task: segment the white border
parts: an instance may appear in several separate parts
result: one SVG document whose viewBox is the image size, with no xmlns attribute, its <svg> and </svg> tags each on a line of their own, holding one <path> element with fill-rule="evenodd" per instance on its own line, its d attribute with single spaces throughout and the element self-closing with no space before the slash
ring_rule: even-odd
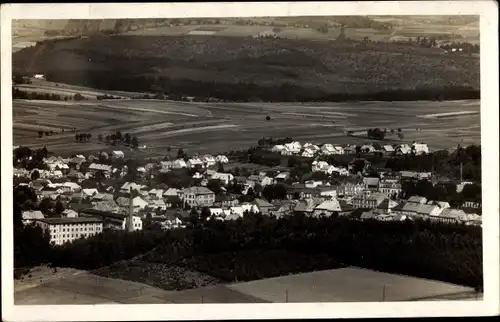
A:
<svg viewBox="0 0 500 322">
<path fill-rule="evenodd" d="M 418 1 L 384 2 L 341 2 L 245 3 L 208 3 L 106 4 L 102 3 L 84 4 L 9 4 L 1 6 L 1 121 L 2 203 L 2 318 L 7 321 L 68 321 L 85 320 L 89 321 L 128 320 L 184 320 L 302 318 L 402 317 L 461 316 L 494 315 L 500 313 L 499 296 L 499 213 L 498 198 L 499 194 L 498 119 L 498 8 L 494 1 Z M 311 16 L 344 15 L 455 15 L 459 14 L 480 15 L 481 75 L 481 113 L 483 210 L 484 216 L 483 224 L 484 300 L 460 302 L 449 301 L 394 303 L 327 303 L 291 304 L 194 304 L 160 305 L 36 306 L 13 306 L 13 277 L 12 198 L 12 139 L 11 54 L 11 19 L 91 19 L 197 17 Z"/>
</svg>

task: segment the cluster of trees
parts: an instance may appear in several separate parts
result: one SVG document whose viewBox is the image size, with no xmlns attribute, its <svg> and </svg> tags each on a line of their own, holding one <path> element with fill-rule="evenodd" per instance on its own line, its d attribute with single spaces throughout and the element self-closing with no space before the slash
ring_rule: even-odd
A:
<svg viewBox="0 0 500 322">
<path fill-rule="evenodd" d="M 287 190 L 285 185 L 281 184 L 276 184 L 272 185 L 267 185 L 263 188 L 262 195 L 266 200 L 270 202 L 274 200 L 283 200 L 287 199 Z"/>
<path fill-rule="evenodd" d="M 128 133 L 122 134 L 121 130 L 116 132 L 105 136 L 101 134 L 98 135 L 98 138 L 99 142 L 103 142 L 103 141 L 107 144 L 114 146 L 118 144 L 123 144 L 127 146 L 131 146 L 133 148 L 137 148 L 139 145 L 138 140 L 136 136 L 132 136 Z"/>
<path fill-rule="evenodd" d="M 75 134 L 75 141 L 82 142 L 87 142 L 91 140 L 92 134 L 90 133 L 82 133 L 78 134 Z"/>
<path fill-rule="evenodd" d="M 187 79 L 170 78 L 162 76 L 138 76 L 125 70 L 114 73 L 110 73 L 106 71 L 80 72 L 65 72 L 61 71 L 46 73 L 47 80 L 87 86 L 107 90 L 116 90 L 141 92 L 160 93 L 170 97 L 174 94 L 180 97 L 196 97 L 204 101 L 214 98 L 221 100 L 236 102 L 262 101 L 269 102 L 307 102 L 328 101 L 333 102 L 366 100 L 385 101 L 438 100 L 463 99 L 479 99 L 479 90 L 466 86 L 432 87 L 424 87 L 406 90 L 395 90 L 373 91 L 361 93 L 330 93 L 318 88 L 309 88 L 286 82 L 280 85 L 265 86 L 250 82 L 242 82 L 234 83 L 215 81 L 202 81 Z"/>
<path fill-rule="evenodd" d="M 122 99 L 122 97 L 114 96 L 106 94 L 102 95 L 99 95 L 95 97 L 99 100 L 103 100 L 118 99 Z"/>
<path fill-rule="evenodd" d="M 439 47 L 442 49 L 447 50 L 458 49 L 460 48 L 467 53 L 480 53 L 480 48 L 479 44 L 473 44 L 466 42 L 453 42 L 449 44 L 444 44 Z"/>
<path fill-rule="evenodd" d="M 375 129 L 368 129 L 367 132 L 367 137 L 371 139 L 382 140 L 384 140 L 386 133 L 386 129 L 382 130 L 378 128 L 373 128 Z"/>
<path fill-rule="evenodd" d="M 433 172 L 437 174 L 452 178 L 460 178 L 461 175 L 464 180 L 479 182 L 481 181 L 481 146 L 477 145 L 472 145 L 465 147 L 458 146 L 452 153 L 445 150 L 436 151 L 427 155 L 409 155 L 391 157 L 386 160 L 385 168 L 391 169 L 395 171 L 410 170 L 422 172 Z"/>
<path fill-rule="evenodd" d="M 54 93 L 44 93 L 24 91 L 13 87 L 12 92 L 12 98 L 15 99 L 39 100 L 65 101 L 75 100 L 76 101 L 84 100 L 85 99 L 82 95 L 78 93 L 72 96 L 56 94 Z"/>
<path fill-rule="evenodd" d="M 46 169 L 46 165 L 43 161 L 43 159 L 48 157 L 49 152 L 45 146 L 42 148 L 35 150 L 31 150 L 30 148 L 21 146 L 13 150 L 13 166 L 23 168 L 28 170 L 37 169 Z"/>
<path fill-rule="evenodd" d="M 412 181 L 403 181 L 402 188 L 403 197 L 406 198 L 416 195 L 424 197 L 429 200 L 440 201 L 448 201 L 452 207 L 461 208 L 465 201 L 472 201 L 481 203 L 482 199 L 481 192 L 481 185 L 477 184 L 467 184 L 461 192 L 457 192 L 455 184 L 449 183 L 433 185 L 429 180 L 420 180 L 416 182 Z"/>
<path fill-rule="evenodd" d="M 259 139 L 257 143 L 258 143 L 258 146 L 263 146 L 268 147 L 276 145 L 281 145 L 293 142 L 293 139 L 289 137 L 275 139 L 271 137 L 264 137 L 260 139 Z"/>
<path fill-rule="evenodd" d="M 95 269 L 112 264 L 117 261 L 129 259 L 146 252 L 156 246 L 165 238 L 166 234 L 161 231 L 153 230 L 129 232 L 121 231 L 114 231 L 110 230 L 90 238 L 77 240 L 73 243 L 52 247 L 51 265 L 55 267 L 73 267 L 83 269 Z"/>
<path fill-rule="evenodd" d="M 342 217 L 314 218 L 296 215 L 280 219 L 254 214 L 232 222 L 209 221 L 202 225 L 196 225 L 191 228 L 164 232 L 138 232 L 134 233 L 108 232 L 61 247 L 53 260 L 54 265 L 88 269 L 95 269 L 123 259 L 131 258 L 151 249 L 141 259 L 146 261 L 185 266 L 228 281 L 245 280 L 281 275 L 293 272 L 333 268 L 345 265 L 351 265 L 393 273 L 432 279 L 476 287 L 482 287 L 482 261 L 481 228 L 472 226 L 446 225 L 421 221 L 395 222 L 365 221 L 361 222 Z M 304 267 L 299 264 L 309 257 L 313 259 Z M 201 213 L 193 212 L 193 216 L 203 217 Z M 273 253 L 272 266 L 267 262 Z"/>
<path fill-rule="evenodd" d="M 41 138 L 42 138 L 45 133 L 45 136 L 49 136 L 54 134 L 54 131 L 52 130 L 50 131 L 38 131 L 37 134 L 38 132 L 38 137 Z"/>
</svg>

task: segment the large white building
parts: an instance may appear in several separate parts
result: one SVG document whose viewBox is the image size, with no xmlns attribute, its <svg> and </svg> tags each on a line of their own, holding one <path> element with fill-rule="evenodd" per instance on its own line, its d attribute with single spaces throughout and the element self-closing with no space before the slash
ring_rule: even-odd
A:
<svg viewBox="0 0 500 322">
<path fill-rule="evenodd" d="M 102 232 L 103 228 L 103 221 L 97 218 L 84 218 L 81 217 L 77 218 L 48 218 L 36 220 L 36 224 L 41 227 L 44 231 L 48 231 L 50 235 L 50 241 L 56 245 L 61 245 L 68 242 L 72 242 L 80 238 L 87 238 Z"/>
<path fill-rule="evenodd" d="M 180 195 L 181 200 L 189 205 L 189 206 L 194 207 L 212 206 L 215 201 L 215 195 L 212 191 L 207 188 L 203 187 L 192 187 L 190 188 L 184 189 Z"/>
</svg>

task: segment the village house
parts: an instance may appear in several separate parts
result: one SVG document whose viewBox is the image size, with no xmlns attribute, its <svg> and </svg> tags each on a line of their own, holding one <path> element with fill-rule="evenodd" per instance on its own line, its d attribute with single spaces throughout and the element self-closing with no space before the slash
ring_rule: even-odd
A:
<svg viewBox="0 0 500 322">
<path fill-rule="evenodd" d="M 292 185 L 287 185 L 286 188 L 287 194 L 287 198 L 288 200 L 297 199 L 301 200 L 305 199 L 309 199 L 315 197 L 319 197 L 320 195 L 320 191 L 316 188 L 308 188 L 304 186 L 306 185 L 300 184 L 294 184 Z"/>
<path fill-rule="evenodd" d="M 188 204 L 191 207 L 195 207 L 212 206 L 215 201 L 215 195 L 212 191 L 205 187 L 191 187 L 183 190 L 179 197 L 180 197 L 183 202 Z"/>
<path fill-rule="evenodd" d="M 107 165 L 103 164 L 92 163 L 89 167 L 88 169 L 90 173 L 94 173 L 98 171 L 102 171 L 105 175 L 109 175 L 111 173 L 112 167 L 111 165 Z"/>
<path fill-rule="evenodd" d="M 61 217 L 64 218 L 76 218 L 78 217 L 78 213 L 75 211 L 71 209 L 66 209 L 61 213 Z"/>
<path fill-rule="evenodd" d="M 399 208 L 397 212 L 413 218 L 427 218 L 430 216 L 438 216 L 443 210 L 439 206 L 433 205 L 428 205 L 424 203 L 408 202 L 402 206 L 400 210 Z"/>
<path fill-rule="evenodd" d="M 163 199 L 152 199 L 147 201 L 148 204 L 147 207 L 154 210 L 158 210 L 165 211 L 167 208 L 167 206 Z"/>
<path fill-rule="evenodd" d="M 161 199 L 163 197 L 163 193 L 164 193 L 163 189 L 152 189 L 148 191 L 148 198 L 153 199 Z"/>
<path fill-rule="evenodd" d="M 123 214 L 104 211 L 97 210 L 93 209 L 84 209 L 79 212 L 79 218 L 92 218 L 101 220 L 103 225 L 103 229 L 122 230 L 128 230 L 127 223 L 129 214 Z M 138 216 L 132 216 L 132 230 L 136 231 L 138 230 L 142 230 L 143 226 L 142 219 Z"/>
<path fill-rule="evenodd" d="M 332 198 L 334 199 L 327 200 L 318 205 L 314 210 L 313 215 L 313 216 L 318 217 L 322 215 L 324 215 L 328 217 L 335 213 L 341 212 L 342 210 L 339 202 L 336 198 Z"/>
<path fill-rule="evenodd" d="M 257 207 L 258 211 L 259 212 L 264 215 L 269 215 L 272 210 L 274 209 L 274 205 L 270 203 L 263 199 L 260 199 L 256 198 L 252 203 Z"/>
<path fill-rule="evenodd" d="M 325 200 L 318 198 L 311 198 L 303 200 L 302 200 L 295 205 L 294 209 L 294 213 L 301 213 L 310 216 L 312 216 L 317 206 L 321 204 Z"/>
<path fill-rule="evenodd" d="M 194 157 L 190 159 L 186 162 L 187 167 L 190 168 L 200 167 L 200 168 L 204 166 L 204 164 L 199 158 L 195 157 Z"/>
<path fill-rule="evenodd" d="M 428 154 L 429 153 L 429 149 L 427 145 L 428 144 L 414 142 L 411 147 L 411 151 L 416 155 Z"/>
<path fill-rule="evenodd" d="M 307 147 L 305 148 L 304 148 L 301 154 L 302 157 L 313 158 L 317 152 L 312 149 L 308 147 Z"/>
<path fill-rule="evenodd" d="M 320 147 L 314 144 L 310 143 L 305 143 L 303 146 L 304 149 L 309 149 L 315 153 L 319 152 L 321 149 Z"/>
<path fill-rule="evenodd" d="M 361 147 L 361 152 L 366 153 L 372 153 L 376 152 L 376 150 L 374 146 L 372 145 L 364 145 L 362 146 Z"/>
<path fill-rule="evenodd" d="M 224 155 L 218 155 L 215 159 L 216 162 L 224 164 L 230 163 L 229 162 L 228 158 Z"/>
<path fill-rule="evenodd" d="M 345 198 L 352 197 L 359 194 L 361 192 L 365 189 L 364 184 L 360 183 L 346 182 L 345 183 L 341 183 L 337 188 L 337 195 L 340 197 Z"/>
<path fill-rule="evenodd" d="M 273 152 L 283 154 L 281 153 L 285 150 L 287 150 L 284 145 L 276 145 L 270 150 Z"/>
<path fill-rule="evenodd" d="M 284 184 L 290 177 L 290 173 L 288 172 L 282 172 L 278 174 L 277 174 L 274 179 L 274 183 L 277 184 Z"/>
<path fill-rule="evenodd" d="M 379 213 L 386 214 L 390 214 L 394 208 L 398 206 L 398 203 L 388 198 L 385 198 L 376 208 L 376 209 Z"/>
<path fill-rule="evenodd" d="M 302 146 L 300 142 L 295 141 L 295 142 L 288 143 L 284 145 L 287 150 L 288 151 L 292 154 L 297 154 L 301 152 Z"/>
<path fill-rule="evenodd" d="M 220 195 L 220 194 L 215 196 L 214 206 L 219 207 L 233 207 L 238 205 L 239 203 L 238 198 L 237 200 L 236 196 L 230 195 Z"/>
<path fill-rule="evenodd" d="M 175 188 L 169 188 L 163 193 L 163 197 L 165 198 L 168 197 L 175 196 L 177 197 L 179 193 L 180 190 Z"/>
<path fill-rule="evenodd" d="M 171 165 L 171 168 L 174 169 L 178 169 L 187 168 L 188 166 L 186 162 L 185 161 L 181 159 L 176 159 L 178 160 L 173 161 Z"/>
<path fill-rule="evenodd" d="M 379 189 L 379 187 L 380 179 L 376 177 L 364 177 L 363 180 L 363 182 L 365 189 L 368 189 L 373 192 L 377 192 Z"/>
<path fill-rule="evenodd" d="M 223 184 L 227 185 L 234 180 L 234 176 L 230 173 L 223 173 L 215 172 L 211 177 L 212 180 L 218 180 L 222 182 Z"/>
<path fill-rule="evenodd" d="M 319 196 L 325 198 L 336 198 L 337 196 L 337 191 L 338 187 L 336 186 L 330 186 L 326 185 L 324 186 L 320 186 L 315 188 L 318 192 L 319 190 Z"/>
<path fill-rule="evenodd" d="M 388 196 L 398 196 L 402 191 L 402 187 L 400 182 L 399 184 L 399 180 L 396 180 L 384 178 L 380 180 L 379 186 L 379 190 L 380 192 L 385 194 Z"/>
<path fill-rule="evenodd" d="M 46 218 L 40 210 L 34 210 L 32 211 L 23 211 L 22 214 L 22 222 L 24 225 L 28 225 L 38 220 Z"/>
<path fill-rule="evenodd" d="M 113 199 L 108 199 L 104 200 L 96 200 L 91 202 L 92 208 L 97 210 L 113 212 L 119 212 L 120 208 L 117 204 Z"/>
<path fill-rule="evenodd" d="M 125 157 L 123 151 L 117 150 L 119 151 L 112 151 L 111 155 L 113 159 L 123 159 Z"/>
<path fill-rule="evenodd" d="M 391 145 L 385 145 L 383 146 L 381 151 L 384 155 L 389 156 L 393 155 L 396 152 L 393 146 Z"/>
<path fill-rule="evenodd" d="M 74 217 L 70 218 L 46 218 L 37 220 L 35 223 L 50 235 L 50 242 L 56 245 L 61 245 L 82 238 L 87 238 L 93 236 L 102 232 L 103 228 L 103 221 L 96 218 L 85 218 Z"/>
<path fill-rule="evenodd" d="M 408 198 L 408 203 L 426 204 L 428 202 L 427 198 L 419 196 L 410 196 L 412 197 Z"/>
<path fill-rule="evenodd" d="M 411 153 L 412 151 L 411 147 L 407 144 L 401 144 L 395 149 L 396 155 L 406 155 Z"/>
<path fill-rule="evenodd" d="M 132 191 L 139 191 L 145 186 L 132 182 L 127 182 L 123 184 L 120 189 L 120 192 L 125 193 L 129 193 Z"/>
<path fill-rule="evenodd" d="M 361 194 L 353 197 L 351 201 L 354 208 L 367 208 L 374 209 L 378 207 L 383 201 L 386 197 L 384 194 L 376 192 L 372 193 L 371 192 L 370 190 L 364 190 Z"/>
<path fill-rule="evenodd" d="M 141 197 L 138 196 L 132 199 L 132 205 L 133 213 L 137 213 L 142 210 L 147 206 L 148 206 L 148 202 L 141 198 Z M 125 197 L 120 197 L 116 199 L 116 203 L 120 208 L 121 212 L 125 213 L 129 213 L 130 209 L 130 199 Z"/>
<path fill-rule="evenodd" d="M 204 167 L 209 167 L 214 166 L 217 162 L 215 158 L 211 155 L 204 155 L 201 159 L 203 163 Z"/>
</svg>

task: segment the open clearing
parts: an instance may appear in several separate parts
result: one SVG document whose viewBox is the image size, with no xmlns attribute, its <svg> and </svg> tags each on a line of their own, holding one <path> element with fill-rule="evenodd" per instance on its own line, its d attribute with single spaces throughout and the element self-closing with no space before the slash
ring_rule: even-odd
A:
<svg viewBox="0 0 500 322">
<path fill-rule="evenodd" d="M 247 149 L 263 137 L 291 137 L 302 142 L 321 143 L 365 143 L 366 139 L 346 136 L 345 131 L 350 130 L 362 133 L 368 128 L 394 129 L 401 128 L 404 134 L 404 142 L 411 142 L 415 140 L 427 142 L 432 150 L 454 148 L 458 144 L 480 144 L 480 101 L 410 102 L 365 102 L 297 104 L 289 103 L 204 103 L 151 100 L 90 100 L 82 102 L 59 102 L 15 100 L 13 104 L 13 134 L 14 144 L 36 148 L 46 145 L 49 150 L 61 154 L 91 153 L 111 148 L 96 140 L 99 134 L 105 135 L 118 131 L 138 136 L 140 145 L 147 145 L 147 155 L 154 157 L 165 156 L 167 147 L 182 148 L 189 152 L 210 153 L 227 152 L 231 150 Z M 73 127 L 79 132 L 90 132 L 93 138 L 87 143 L 78 143 L 74 141 Z M 52 136 L 38 138 L 38 130 L 55 131 Z M 388 134 L 388 143 L 400 142 L 396 135 Z M 266 122 L 266 116 L 270 116 L 271 120 Z M 443 115 L 436 118 L 436 112 Z M 434 116 L 427 119 L 421 116 Z M 441 118 L 446 115 L 451 117 Z"/>
<path fill-rule="evenodd" d="M 312 272 L 242 283 L 224 284 L 182 291 L 167 291 L 140 283 L 97 276 L 84 271 L 69 269 L 59 269 L 57 274 L 47 268 L 39 272 L 31 273 L 32 277 L 15 283 L 15 292 L 14 296 L 16 305 L 87 304 L 130 304 L 181 303 L 265 303 L 302 302 L 371 302 L 394 301 L 445 300 L 482 300 L 482 294 L 477 294 L 471 288 L 440 282 L 379 272 L 351 267 L 338 269 Z"/>
</svg>

